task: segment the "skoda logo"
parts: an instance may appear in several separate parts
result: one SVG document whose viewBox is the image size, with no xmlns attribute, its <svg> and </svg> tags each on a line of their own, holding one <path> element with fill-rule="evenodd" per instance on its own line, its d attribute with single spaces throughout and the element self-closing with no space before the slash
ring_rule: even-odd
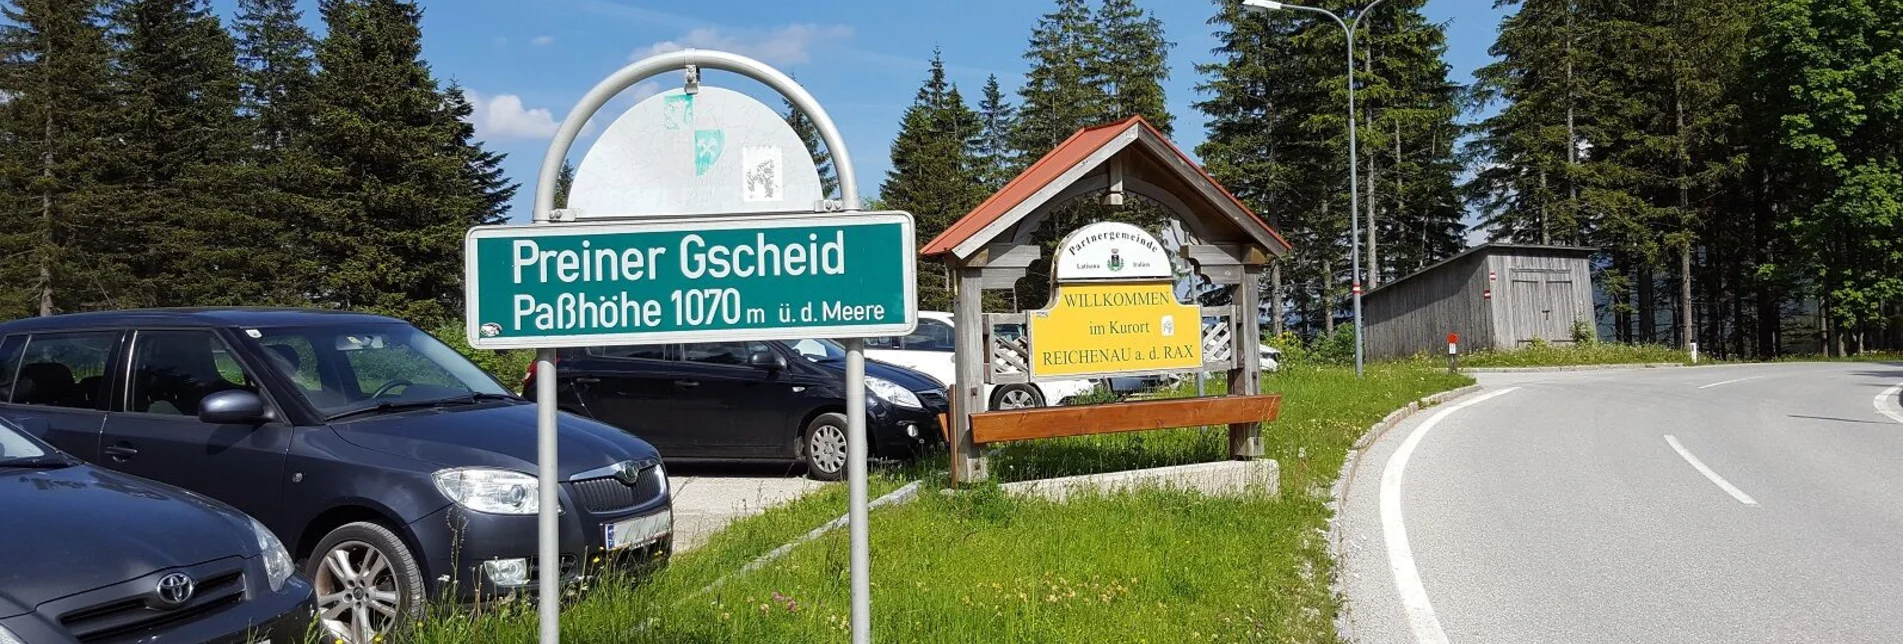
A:
<svg viewBox="0 0 1903 644">
<path fill-rule="evenodd" d="M 191 599 L 195 591 L 195 581 L 188 575 L 181 572 L 174 572 L 165 575 L 159 579 L 155 593 L 160 604 L 169 607 L 175 607 L 183 604 Z"/>
<path fill-rule="evenodd" d="M 642 468 L 632 461 L 623 461 L 615 465 L 615 469 L 614 477 L 626 485 L 632 486 L 637 484 Z"/>
</svg>

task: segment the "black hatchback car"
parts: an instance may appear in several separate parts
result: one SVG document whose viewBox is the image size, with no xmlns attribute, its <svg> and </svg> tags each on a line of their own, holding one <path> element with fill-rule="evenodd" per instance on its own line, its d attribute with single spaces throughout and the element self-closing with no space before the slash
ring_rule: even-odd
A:
<svg viewBox="0 0 1903 644">
<path fill-rule="evenodd" d="M 303 642 L 311 615 L 312 590 L 272 531 L 229 506 L 187 491 L 84 464 L 0 420 L 0 521 L 8 527 L 0 528 L 0 643 L 49 644 L 90 642 L 201 643 Z"/>
<path fill-rule="evenodd" d="M 295 310 L 228 309 L 135 311 L 65 315 L 0 323 L 0 417 L 12 418 L 60 449 L 111 470 L 171 483 L 229 504 L 259 519 L 285 542 L 316 588 L 319 622 L 335 639 L 366 644 L 422 610 L 426 599 L 448 593 L 466 599 L 506 596 L 532 587 L 537 567 L 536 408 L 440 341 L 401 321 L 373 315 Z M 622 430 L 568 415 L 559 424 L 562 519 L 559 567 L 571 579 L 597 558 L 645 562 L 671 548 L 672 513 L 665 471 L 654 448 Z"/>
<path fill-rule="evenodd" d="M 656 445 L 668 458 L 796 460 L 806 462 L 811 477 L 838 481 L 846 472 L 845 350 L 833 340 L 796 340 L 595 347 L 558 351 L 558 395 L 561 408 L 626 429 Z M 868 453 L 875 458 L 904 459 L 945 441 L 938 417 L 949 409 L 945 386 L 924 373 L 870 360 L 866 361 Z M 533 377 L 525 378 L 524 392 L 534 396 Z"/>
</svg>

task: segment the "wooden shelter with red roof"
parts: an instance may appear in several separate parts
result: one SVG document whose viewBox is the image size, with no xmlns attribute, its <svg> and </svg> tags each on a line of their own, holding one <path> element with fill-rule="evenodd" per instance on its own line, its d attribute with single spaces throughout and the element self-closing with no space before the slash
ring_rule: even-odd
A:
<svg viewBox="0 0 1903 644">
<path fill-rule="evenodd" d="M 1259 278 L 1264 265 L 1289 251 L 1286 240 L 1140 116 L 1076 132 L 923 247 L 921 255 L 943 257 L 955 276 L 956 379 L 947 433 L 952 445 L 954 481 L 977 481 L 987 477 L 981 446 L 991 441 L 1219 424 L 1230 425 L 1232 455 L 1240 460 L 1261 456 L 1260 423 L 1273 418 L 1280 399 L 1260 396 Z M 1045 253 L 1032 237 L 1053 212 L 1078 199 L 1092 198 L 1113 206 L 1123 205 L 1129 195 L 1137 195 L 1161 207 L 1182 223 L 1190 241 L 1171 249 L 1216 285 L 1236 285 L 1232 306 L 1201 308 L 1205 371 L 1227 371 L 1230 397 L 1015 411 L 986 411 L 982 385 L 1036 380 L 1023 366 L 1035 340 L 991 332 L 997 327 L 1025 323 L 1025 314 L 985 314 L 981 308 L 984 289 L 1011 289 Z"/>
</svg>

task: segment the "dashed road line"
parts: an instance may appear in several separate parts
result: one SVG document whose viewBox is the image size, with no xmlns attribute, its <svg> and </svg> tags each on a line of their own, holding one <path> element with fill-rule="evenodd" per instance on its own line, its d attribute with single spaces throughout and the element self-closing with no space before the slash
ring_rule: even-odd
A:
<svg viewBox="0 0 1903 644">
<path fill-rule="evenodd" d="M 1673 435 L 1664 435 L 1666 442 L 1685 460 L 1698 471 L 1724 491 L 1743 504 L 1754 506 L 1759 505 L 1754 499 L 1716 473 L 1691 453 Z"/>
</svg>

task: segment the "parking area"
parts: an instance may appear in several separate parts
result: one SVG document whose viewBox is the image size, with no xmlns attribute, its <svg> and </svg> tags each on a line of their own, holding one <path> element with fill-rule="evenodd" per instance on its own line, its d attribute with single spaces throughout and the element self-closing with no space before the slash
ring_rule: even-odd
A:
<svg viewBox="0 0 1903 644">
<path fill-rule="evenodd" d="M 709 462 L 679 464 L 670 469 L 670 481 L 674 495 L 674 546 L 677 553 L 689 551 L 705 543 L 708 538 L 731 522 L 797 499 L 830 483 L 808 479 L 802 466 L 777 463 Z"/>
</svg>

